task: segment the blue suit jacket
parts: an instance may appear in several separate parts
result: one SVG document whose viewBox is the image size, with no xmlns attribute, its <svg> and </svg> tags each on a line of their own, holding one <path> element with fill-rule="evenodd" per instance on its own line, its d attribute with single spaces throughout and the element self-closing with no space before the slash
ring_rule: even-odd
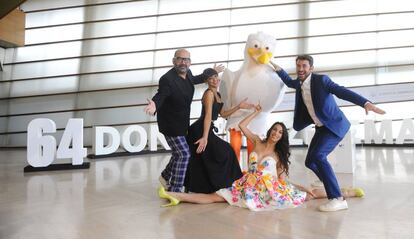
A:
<svg viewBox="0 0 414 239">
<path fill-rule="evenodd" d="M 364 105 L 368 100 L 352 91 L 335 83 L 326 75 L 321 75 L 312 73 L 311 80 L 311 95 L 312 101 L 316 115 L 323 125 L 339 137 L 343 138 L 349 129 L 350 127 L 350 123 L 336 103 L 333 95 L 336 95 L 338 98 L 349 101 L 364 108 Z M 296 94 L 294 114 L 294 120 L 293 127 L 296 131 L 300 131 L 309 125 L 314 123 L 308 112 L 303 100 L 301 90 L 301 83 L 299 79 L 293 80 L 283 69 L 277 72 L 277 73 L 285 84 L 289 87 L 296 89 Z"/>
</svg>

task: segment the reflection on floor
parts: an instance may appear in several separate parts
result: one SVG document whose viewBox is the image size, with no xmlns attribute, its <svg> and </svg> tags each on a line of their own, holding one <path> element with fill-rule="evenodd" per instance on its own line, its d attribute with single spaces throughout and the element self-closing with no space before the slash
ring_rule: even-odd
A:
<svg viewBox="0 0 414 239">
<path fill-rule="evenodd" d="M 350 210 L 332 213 L 320 213 L 315 208 L 325 200 L 310 201 L 300 208 L 258 213 L 243 209 L 229 206 L 225 203 L 205 205 L 182 204 L 172 208 L 159 208 L 164 201 L 160 200 L 155 193 L 158 186 L 157 177 L 169 159 L 169 154 L 150 155 L 96 160 L 91 161 L 91 168 L 86 170 L 45 172 L 24 174 L 23 169 L 26 164 L 26 150 L 0 150 L 0 238 L 10 239 L 19 238 L 171 238 L 239 238 L 376 238 L 414 238 L 414 148 L 357 148 L 356 174 L 338 174 L 341 186 L 359 186 L 365 189 L 366 197 L 362 199 L 348 199 Z M 290 181 L 308 185 L 316 179 L 310 171 L 303 166 L 306 149 L 293 149 Z"/>
</svg>

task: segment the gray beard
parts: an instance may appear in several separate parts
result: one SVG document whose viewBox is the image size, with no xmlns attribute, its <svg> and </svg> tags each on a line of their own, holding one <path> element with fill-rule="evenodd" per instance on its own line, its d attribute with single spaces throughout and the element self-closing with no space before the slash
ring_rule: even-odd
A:
<svg viewBox="0 0 414 239">
<path fill-rule="evenodd" d="M 188 72 L 189 68 L 185 67 L 175 67 L 176 71 L 181 74 L 184 74 Z"/>
</svg>

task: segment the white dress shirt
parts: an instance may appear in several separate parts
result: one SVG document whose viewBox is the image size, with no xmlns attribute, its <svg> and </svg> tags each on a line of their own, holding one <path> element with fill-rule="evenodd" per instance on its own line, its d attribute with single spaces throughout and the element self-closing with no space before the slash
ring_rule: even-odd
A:
<svg viewBox="0 0 414 239">
<path fill-rule="evenodd" d="M 314 121 L 315 125 L 319 127 L 323 125 L 318 118 L 315 113 L 311 95 L 311 78 L 312 74 L 310 74 L 301 85 L 301 90 L 303 99 L 309 114 L 313 121 Z"/>
</svg>

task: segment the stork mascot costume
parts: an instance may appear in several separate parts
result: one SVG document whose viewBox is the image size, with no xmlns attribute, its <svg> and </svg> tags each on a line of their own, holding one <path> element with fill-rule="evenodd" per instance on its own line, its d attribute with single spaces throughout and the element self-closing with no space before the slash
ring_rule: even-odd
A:
<svg viewBox="0 0 414 239">
<path fill-rule="evenodd" d="M 268 116 L 272 111 L 281 101 L 286 90 L 286 86 L 268 63 L 274 55 L 276 39 L 272 36 L 259 32 L 258 33 L 249 35 L 246 44 L 244 54 L 244 61 L 240 69 L 234 72 L 227 69 L 223 72 L 220 90 L 224 104 L 224 109 L 228 109 L 233 107 L 243 100 L 247 98 L 249 103 L 260 104 L 262 108 L 262 112 L 252 120 L 248 127 L 252 132 L 262 137 L 266 135 L 266 120 Z M 252 110 L 239 110 L 230 116 L 227 120 L 227 128 L 230 132 L 230 143 L 234 150 L 240 161 L 240 151 L 242 140 L 241 130 L 238 127 L 239 122 L 249 114 Z M 247 142 L 248 153 L 249 155 L 253 147 L 252 142 Z"/>
</svg>

